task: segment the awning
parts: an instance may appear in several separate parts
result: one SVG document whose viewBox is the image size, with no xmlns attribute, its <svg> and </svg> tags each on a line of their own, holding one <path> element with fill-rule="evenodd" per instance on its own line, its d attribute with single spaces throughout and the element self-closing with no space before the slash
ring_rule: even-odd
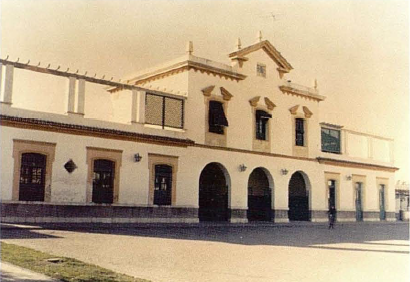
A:
<svg viewBox="0 0 410 282">
<path fill-rule="evenodd" d="M 228 122 L 226 117 L 224 111 L 222 103 L 215 101 L 210 101 L 209 108 L 209 123 L 210 125 L 225 126 L 227 127 L 228 126 Z"/>
<path fill-rule="evenodd" d="M 257 110 L 256 112 L 256 116 L 257 118 L 266 119 L 272 118 L 272 115 L 266 112 L 261 110 Z"/>
</svg>

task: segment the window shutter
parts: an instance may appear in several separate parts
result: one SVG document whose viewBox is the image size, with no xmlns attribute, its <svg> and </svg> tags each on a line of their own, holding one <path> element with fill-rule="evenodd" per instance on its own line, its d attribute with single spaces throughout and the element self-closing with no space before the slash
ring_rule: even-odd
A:
<svg viewBox="0 0 410 282">
<path fill-rule="evenodd" d="M 209 108 L 209 124 L 211 125 L 224 126 L 228 127 L 228 122 L 226 116 L 225 116 L 222 103 L 215 101 L 210 101 Z"/>
<path fill-rule="evenodd" d="M 261 110 L 257 110 L 256 113 L 256 118 L 265 119 L 273 118 L 272 117 L 272 115 Z"/>
</svg>

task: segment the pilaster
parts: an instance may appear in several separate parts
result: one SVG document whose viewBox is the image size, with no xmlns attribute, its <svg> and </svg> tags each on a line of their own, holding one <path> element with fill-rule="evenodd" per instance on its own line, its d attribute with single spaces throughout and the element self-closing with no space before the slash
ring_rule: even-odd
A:
<svg viewBox="0 0 410 282">
<path fill-rule="evenodd" d="M 83 115 L 85 114 L 85 80 L 83 79 L 79 79 L 78 82 L 78 89 L 77 94 L 78 92 L 77 107 L 77 113 Z"/>
<path fill-rule="evenodd" d="M 12 65 L 6 65 L 5 68 L 5 80 L 3 101 L 2 102 L 6 104 L 12 104 L 12 98 L 13 86 L 14 66 Z"/>
</svg>

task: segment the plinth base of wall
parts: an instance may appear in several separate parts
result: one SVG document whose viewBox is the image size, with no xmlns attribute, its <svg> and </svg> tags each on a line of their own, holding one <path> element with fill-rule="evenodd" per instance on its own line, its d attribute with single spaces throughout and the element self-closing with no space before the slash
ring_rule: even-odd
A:
<svg viewBox="0 0 410 282">
<path fill-rule="evenodd" d="M 311 217 L 310 221 L 313 222 L 327 222 L 328 220 L 328 215 L 327 211 L 317 210 L 312 210 L 311 213 Z"/>
<path fill-rule="evenodd" d="M 272 216 L 272 221 L 276 223 L 289 223 L 288 214 L 288 210 L 284 210 L 279 209 L 275 210 L 272 210 L 273 218 Z"/>
<path fill-rule="evenodd" d="M 198 208 L 173 207 L 150 207 L 132 206 L 87 204 L 68 204 L 36 203 L 1 203 L 1 222 L 8 223 L 198 223 Z"/>
<path fill-rule="evenodd" d="M 230 217 L 229 222 L 232 223 L 246 223 L 248 222 L 247 213 L 247 209 L 230 209 Z"/>
</svg>

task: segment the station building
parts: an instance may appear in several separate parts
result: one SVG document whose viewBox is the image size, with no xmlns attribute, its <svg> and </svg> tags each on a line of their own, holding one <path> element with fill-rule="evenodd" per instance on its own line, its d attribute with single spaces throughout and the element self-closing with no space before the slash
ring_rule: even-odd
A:
<svg viewBox="0 0 410 282">
<path fill-rule="evenodd" d="M 96 222 L 107 223 L 223 221 L 244 223 L 254 221 L 286 222 L 299 220 L 316 222 L 327 221 L 327 212 L 332 205 L 337 209 L 337 221 L 395 221 L 395 171 L 392 139 L 359 132 L 319 119 L 319 112 L 326 97 L 320 94 L 316 83 L 312 88 L 293 83 L 286 78 L 293 67 L 272 44 L 260 36 L 255 44 L 243 48 L 238 40 L 237 50 L 229 54 L 226 64 L 194 56 L 192 42 L 188 45 L 186 55 L 135 75 L 124 83 L 53 68 L 2 60 L 1 131 L 1 222 Z M 20 93 L 14 90 L 13 84 L 19 83 L 16 72 L 34 72 L 64 80 L 68 86 L 61 99 L 65 111 L 58 113 L 16 107 L 12 102 Z M 100 103 L 111 103 L 113 115 L 106 119 L 90 119 L 86 111 L 87 89 L 92 83 L 109 92 L 109 98 Z M 100 105 L 93 105 L 93 110 L 98 110 Z"/>
</svg>

